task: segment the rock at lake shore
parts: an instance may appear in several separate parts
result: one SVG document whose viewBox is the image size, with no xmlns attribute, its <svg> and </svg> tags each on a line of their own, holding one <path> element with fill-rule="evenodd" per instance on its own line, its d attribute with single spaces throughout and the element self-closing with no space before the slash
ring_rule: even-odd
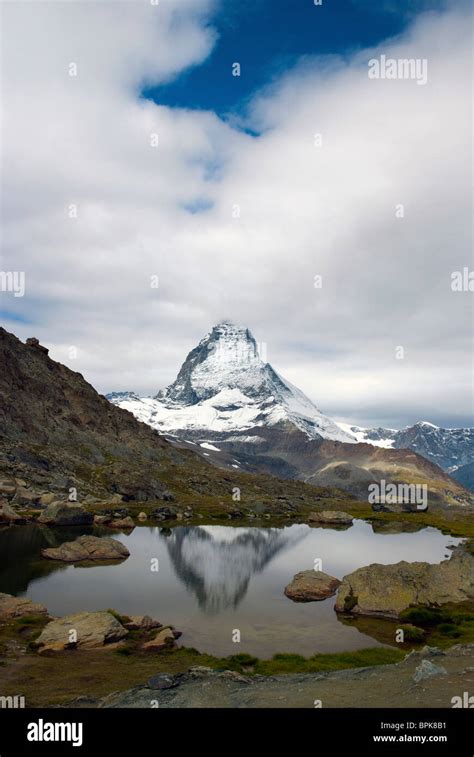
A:
<svg viewBox="0 0 474 757">
<path fill-rule="evenodd" d="M 11 595 L 3 593 L 0 593 L 0 621 L 6 621 L 15 618 L 22 617 L 28 615 L 47 615 L 47 608 L 41 604 L 32 602 L 31 600 L 25 597 L 15 597 Z"/>
<path fill-rule="evenodd" d="M 160 630 L 155 637 L 155 638 L 143 644 L 142 649 L 146 651 L 159 651 L 165 648 L 172 648 L 176 647 L 175 640 L 181 636 L 181 633 L 170 627 L 165 627 Z"/>
<path fill-rule="evenodd" d="M 373 564 L 363 567 L 344 577 L 338 592 L 335 609 L 339 612 L 397 619 L 402 611 L 411 606 L 439 606 L 446 603 L 466 601 L 474 596 L 474 557 L 462 544 L 453 550 L 451 559 L 435 564 L 420 562 L 409 563 L 404 561 L 390 565 Z"/>
<path fill-rule="evenodd" d="M 124 627 L 129 630 L 141 630 L 148 631 L 153 629 L 162 627 L 161 623 L 153 619 L 147 615 L 142 616 L 131 616 L 128 622 L 124 623 Z"/>
<path fill-rule="evenodd" d="M 294 601 L 305 602 L 323 600 L 334 595 L 341 582 L 336 578 L 321 571 L 307 570 L 296 574 L 290 584 L 286 586 L 284 592 L 286 596 Z"/>
<path fill-rule="evenodd" d="M 122 641 L 129 633 L 116 618 L 109 612 L 99 611 L 101 612 L 82 612 L 56 619 L 47 624 L 38 638 L 36 643 L 40 653 L 76 648 L 99 648 L 111 643 Z M 71 641 L 71 631 L 76 631 L 77 641 Z"/>
<path fill-rule="evenodd" d="M 74 503 L 55 502 L 47 506 L 38 519 L 39 523 L 55 526 L 64 526 L 89 525 L 93 523 L 93 515 L 85 510 L 81 505 Z"/>
<path fill-rule="evenodd" d="M 110 561 L 123 560 L 129 557 L 130 553 L 126 546 L 114 539 L 110 538 L 101 538 L 85 535 L 72 542 L 64 543 L 56 548 L 47 548 L 42 550 L 43 557 L 50 559 L 73 563 L 83 561 Z"/>
<path fill-rule="evenodd" d="M 130 530 L 135 528 L 135 524 L 133 520 L 130 516 L 124 518 L 114 519 L 108 520 L 106 523 L 107 527 L 117 529 Z"/>
<path fill-rule="evenodd" d="M 315 523 L 341 525 L 352 525 L 353 521 L 353 517 L 348 513 L 341 511 L 324 511 L 320 512 L 313 512 L 308 515 L 308 522 L 311 524 Z"/>
</svg>

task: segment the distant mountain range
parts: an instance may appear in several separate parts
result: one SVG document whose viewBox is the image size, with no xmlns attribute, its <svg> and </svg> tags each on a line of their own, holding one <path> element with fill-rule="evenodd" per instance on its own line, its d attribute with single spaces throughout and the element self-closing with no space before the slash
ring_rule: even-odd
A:
<svg viewBox="0 0 474 757">
<path fill-rule="evenodd" d="M 474 460 L 474 428 L 464 428 L 444 429 L 426 421 L 420 421 L 401 430 L 382 428 L 363 428 L 346 424 L 339 424 L 342 429 L 355 437 L 358 442 L 365 442 L 385 448 L 400 449 L 412 449 L 454 475 L 457 470 Z"/>
<path fill-rule="evenodd" d="M 281 376 L 260 356 L 257 343 L 248 329 L 223 321 L 214 327 L 187 356 L 174 383 L 153 397 L 140 397 L 132 392 L 117 392 L 106 395 L 109 400 L 165 435 L 176 445 L 193 447 L 217 466 L 250 471 L 263 471 L 289 478 L 297 478 L 312 483 L 336 485 L 365 498 L 368 484 L 382 477 L 412 480 L 421 474 L 424 478 L 437 481 L 440 497 L 455 482 L 446 474 L 459 472 L 474 459 L 474 429 L 441 429 L 425 421 L 401 430 L 381 428 L 366 429 L 353 425 L 339 423 L 324 415 L 308 397 Z"/>
</svg>

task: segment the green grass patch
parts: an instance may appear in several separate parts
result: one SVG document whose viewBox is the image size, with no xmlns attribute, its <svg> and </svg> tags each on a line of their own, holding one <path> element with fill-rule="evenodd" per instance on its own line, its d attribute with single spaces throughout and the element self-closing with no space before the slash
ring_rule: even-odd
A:
<svg viewBox="0 0 474 757">
<path fill-rule="evenodd" d="M 270 675 L 293 673 L 307 673 L 328 672 L 352 668 L 391 664 L 401 661 L 406 654 L 402 650 L 382 647 L 378 647 L 348 652 L 329 654 L 317 654 L 307 658 L 297 654 L 275 654 L 271 660 L 259 660 L 255 665 L 254 670 L 255 674 Z"/>
</svg>

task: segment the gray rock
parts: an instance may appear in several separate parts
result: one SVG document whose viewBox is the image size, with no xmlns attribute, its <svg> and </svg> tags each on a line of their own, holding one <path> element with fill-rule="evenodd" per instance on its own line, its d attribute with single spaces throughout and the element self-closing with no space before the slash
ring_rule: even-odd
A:
<svg viewBox="0 0 474 757">
<path fill-rule="evenodd" d="M 308 570 L 296 574 L 290 584 L 287 585 L 284 592 L 286 596 L 294 601 L 305 602 L 323 600 L 334 595 L 341 582 L 336 578 L 321 571 L 312 570 Z"/>
<path fill-rule="evenodd" d="M 390 565 L 373 564 L 363 567 L 344 577 L 339 589 L 335 607 L 336 611 L 362 615 L 368 615 L 397 619 L 402 611 L 411 606 L 437 606 L 447 603 L 465 601 L 474 596 L 474 557 L 462 544 L 453 551 L 451 558 L 438 564 L 419 562 L 409 563 L 404 561 Z"/>
<path fill-rule="evenodd" d="M 414 682 L 418 683 L 423 680 L 434 677 L 435 676 L 448 674 L 447 673 L 446 669 L 440 666 L 438 666 L 426 659 L 424 659 L 421 663 L 416 669 L 412 677 Z"/>
<path fill-rule="evenodd" d="M 117 642 L 125 638 L 129 633 L 116 618 L 110 612 L 82 612 L 56 619 L 47 624 L 36 642 L 40 653 L 55 651 L 60 651 L 74 647 L 94 648 L 101 647 L 107 644 Z M 77 635 L 77 642 L 71 642 L 70 631 L 75 631 Z"/>
<path fill-rule="evenodd" d="M 93 515 L 85 511 L 83 507 L 76 503 L 62 502 L 55 502 L 47 506 L 46 510 L 43 511 L 38 519 L 38 522 L 49 525 L 60 526 L 89 525 L 93 523 Z"/>
<path fill-rule="evenodd" d="M 84 561 L 112 561 L 123 560 L 129 557 L 130 553 L 127 547 L 117 540 L 110 538 L 101 538 L 85 535 L 72 542 L 64 543 L 56 548 L 47 548 L 42 550 L 43 557 L 50 559 L 73 563 Z"/>
<path fill-rule="evenodd" d="M 352 525 L 353 521 L 353 517 L 348 513 L 341 511 L 323 511 L 321 512 L 313 512 L 309 514 L 308 521 L 310 524 L 319 523 L 324 524 L 347 525 Z"/>
</svg>

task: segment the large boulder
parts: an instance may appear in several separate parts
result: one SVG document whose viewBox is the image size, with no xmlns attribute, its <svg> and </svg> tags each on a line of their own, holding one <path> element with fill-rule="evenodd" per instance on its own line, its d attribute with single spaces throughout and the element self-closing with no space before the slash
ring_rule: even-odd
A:
<svg viewBox="0 0 474 757">
<path fill-rule="evenodd" d="M 46 625 L 36 642 L 40 653 L 52 651 L 59 651 L 72 648 L 99 648 L 111 643 L 118 642 L 127 636 L 128 632 L 116 618 L 109 612 L 102 611 L 98 612 L 82 612 L 56 619 Z"/>
<path fill-rule="evenodd" d="M 461 602 L 474 597 L 474 557 L 463 544 L 454 549 L 451 558 L 438 564 L 431 564 L 424 562 L 409 563 L 404 561 L 389 565 L 374 564 L 363 567 L 344 577 L 339 589 L 335 607 L 336 611 L 360 615 L 376 616 L 397 619 L 402 611 L 411 606 L 439 606 L 446 603 Z"/>
<path fill-rule="evenodd" d="M 341 511 L 324 511 L 320 512 L 313 512 L 308 515 L 308 523 L 343 525 L 351 525 L 353 522 L 353 517 L 348 513 Z"/>
<path fill-rule="evenodd" d="M 47 615 L 47 608 L 41 604 L 32 602 L 31 600 L 25 597 L 15 597 L 11 595 L 3 593 L 0 593 L 0 621 L 6 621 L 28 615 Z"/>
<path fill-rule="evenodd" d="M 42 550 L 42 554 L 45 558 L 73 563 L 83 561 L 111 561 L 123 560 L 129 557 L 130 553 L 126 546 L 114 539 L 110 538 L 100 538 L 93 536 L 85 535 L 72 542 L 66 542 L 56 548 L 47 548 Z"/>
<path fill-rule="evenodd" d="M 61 502 L 55 502 L 47 506 L 38 519 L 39 523 L 55 526 L 64 526 L 89 525 L 93 523 L 93 515 L 85 510 L 82 506 L 77 503 Z"/>
<path fill-rule="evenodd" d="M 334 595 L 341 582 L 336 578 L 321 571 L 312 570 L 308 570 L 296 574 L 290 584 L 286 586 L 284 592 L 286 596 L 294 601 L 305 602 L 323 600 Z"/>
</svg>

